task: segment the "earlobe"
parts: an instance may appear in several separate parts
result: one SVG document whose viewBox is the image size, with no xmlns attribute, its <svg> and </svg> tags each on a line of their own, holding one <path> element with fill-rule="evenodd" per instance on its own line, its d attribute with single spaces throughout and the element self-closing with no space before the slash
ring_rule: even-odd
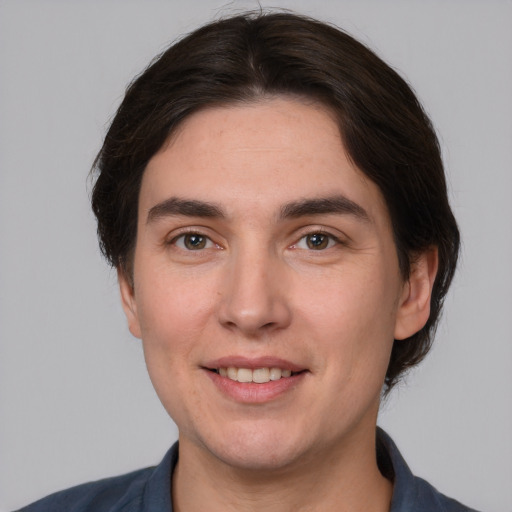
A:
<svg viewBox="0 0 512 512">
<path fill-rule="evenodd" d="M 410 274 L 408 281 L 404 285 L 403 292 L 401 297 L 396 321 L 394 338 L 398 340 L 404 339 L 413 335 L 424 327 L 430 315 L 430 303 L 434 281 L 437 273 L 438 265 L 438 251 L 437 247 L 432 247 L 423 252 L 412 262 Z"/>
<path fill-rule="evenodd" d="M 133 336 L 140 339 L 142 336 L 138 317 L 136 304 L 133 285 L 130 279 L 128 278 L 123 270 L 118 268 L 117 271 L 122 306 L 127 319 L 129 329 Z"/>
</svg>

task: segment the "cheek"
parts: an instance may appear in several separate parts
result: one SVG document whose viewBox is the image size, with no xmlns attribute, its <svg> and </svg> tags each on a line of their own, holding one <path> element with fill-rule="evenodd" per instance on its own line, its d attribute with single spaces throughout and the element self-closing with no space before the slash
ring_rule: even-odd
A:
<svg viewBox="0 0 512 512">
<path fill-rule="evenodd" d="M 203 280 L 189 279 L 182 274 L 160 272 L 156 269 L 150 278 L 140 279 L 144 284 L 136 293 L 139 320 L 142 333 L 142 338 L 149 371 L 154 366 L 174 365 L 177 360 L 181 366 L 185 363 L 193 364 L 193 358 L 188 357 L 197 346 L 198 341 L 207 328 L 211 318 L 212 298 L 215 294 L 214 286 Z"/>
<path fill-rule="evenodd" d="M 395 281 L 387 278 L 384 274 L 376 270 L 372 272 L 353 273 L 326 280 L 323 287 L 310 287 L 311 292 L 303 295 L 304 299 L 301 306 L 301 316 L 307 324 L 307 329 L 319 343 L 318 350 L 325 351 L 325 365 L 333 370 L 331 378 L 347 382 L 374 378 L 377 384 L 384 378 L 392 346 L 396 314 L 396 301 L 397 287 Z"/>
<path fill-rule="evenodd" d="M 210 318 L 211 301 L 207 300 L 210 295 L 185 279 L 175 279 L 173 275 L 163 278 L 161 273 L 156 281 L 145 280 L 145 289 L 140 289 L 137 298 L 139 317 L 141 327 L 144 353 L 147 369 L 154 388 L 168 414 L 185 429 L 189 417 L 194 416 L 200 408 L 200 398 L 195 387 L 191 383 L 191 378 L 198 369 L 200 350 L 204 333 L 208 331 L 208 323 Z M 181 397 L 187 397 L 185 402 Z"/>
<path fill-rule="evenodd" d="M 150 262 L 144 268 L 145 272 L 139 276 L 141 285 L 137 291 L 136 296 L 142 331 L 148 334 L 158 334 L 153 331 L 174 331 L 178 334 L 185 334 L 191 329 L 200 328 L 203 318 L 210 308 L 214 291 L 214 281 L 206 275 L 199 275 L 186 269 L 175 270 L 164 264 L 159 266 Z"/>
<path fill-rule="evenodd" d="M 371 331 L 375 330 L 385 336 L 393 332 L 394 321 L 397 309 L 397 298 L 399 293 L 396 280 L 389 279 L 385 272 L 380 272 L 376 269 L 372 272 L 350 272 L 327 276 L 325 279 L 313 279 L 309 282 L 302 284 L 302 290 L 296 294 L 301 297 L 301 312 L 320 328 L 333 329 L 349 333 L 355 336 L 367 337 Z"/>
</svg>

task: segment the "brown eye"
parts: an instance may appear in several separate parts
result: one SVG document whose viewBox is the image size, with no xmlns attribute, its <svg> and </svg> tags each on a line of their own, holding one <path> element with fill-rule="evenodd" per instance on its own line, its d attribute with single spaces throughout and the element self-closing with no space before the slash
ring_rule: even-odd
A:
<svg viewBox="0 0 512 512">
<path fill-rule="evenodd" d="M 178 236 L 173 242 L 176 246 L 186 250 L 193 251 L 201 250 L 210 247 L 212 244 L 211 240 L 207 237 L 197 233 L 189 233 Z"/>
<path fill-rule="evenodd" d="M 342 243 L 339 238 L 329 233 L 318 231 L 316 232 L 314 231 L 301 237 L 299 241 L 292 246 L 292 248 L 313 251 L 322 251 L 333 247 Z"/>
<path fill-rule="evenodd" d="M 200 235 L 194 234 L 189 234 L 191 235 L 186 235 L 184 238 L 184 243 L 187 248 L 188 249 L 192 250 L 203 249 L 206 245 L 206 238 Z"/>
<path fill-rule="evenodd" d="M 313 233 L 305 237 L 306 244 L 309 249 L 316 250 L 320 250 L 324 249 L 328 247 L 331 240 L 330 236 L 320 233 Z"/>
</svg>

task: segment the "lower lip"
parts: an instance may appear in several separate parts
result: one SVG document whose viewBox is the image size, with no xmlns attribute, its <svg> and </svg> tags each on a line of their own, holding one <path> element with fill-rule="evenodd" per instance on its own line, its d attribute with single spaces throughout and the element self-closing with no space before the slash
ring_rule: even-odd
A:
<svg viewBox="0 0 512 512">
<path fill-rule="evenodd" d="M 270 381 L 266 383 L 241 383 L 219 375 L 219 374 L 205 369 L 207 374 L 219 390 L 224 394 L 238 402 L 254 404 L 269 402 L 296 388 L 305 377 L 306 372 L 302 372 L 288 377 L 281 378 L 275 381 Z"/>
</svg>

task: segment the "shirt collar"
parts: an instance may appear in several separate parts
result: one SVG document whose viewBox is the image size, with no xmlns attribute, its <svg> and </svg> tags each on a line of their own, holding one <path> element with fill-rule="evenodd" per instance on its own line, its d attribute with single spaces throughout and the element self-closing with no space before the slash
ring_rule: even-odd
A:
<svg viewBox="0 0 512 512">
<path fill-rule="evenodd" d="M 173 472 L 178 460 L 178 441 L 168 451 L 162 461 L 154 470 L 145 487 L 142 500 L 141 512 L 153 512 L 156 510 L 173 512 L 171 493 L 171 480 Z"/>
<path fill-rule="evenodd" d="M 381 428 L 377 428 L 377 441 L 384 449 L 384 457 L 388 459 L 391 465 L 390 469 L 394 476 L 394 487 L 391 508 L 390 512 L 404 512 L 410 509 L 410 505 L 415 502 L 416 487 L 415 478 L 393 441 Z M 171 485 L 171 477 L 178 460 L 178 443 L 176 442 L 167 453 L 160 464 L 154 470 L 146 485 L 142 499 L 142 512 L 150 512 L 157 510 L 165 510 L 172 512 Z"/>
<path fill-rule="evenodd" d="M 418 507 L 421 503 L 426 506 L 428 511 L 428 496 L 420 496 L 421 490 L 418 486 L 419 480 L 415 477 L 393 441 L 388 434 L 378 427 L 377 430 L 377 443 L 381 443 L 390 461 L 394 475 L 394 486 L 390 512 L 406 512 L 412 510 L 419 510 Z"/>
</svg>

